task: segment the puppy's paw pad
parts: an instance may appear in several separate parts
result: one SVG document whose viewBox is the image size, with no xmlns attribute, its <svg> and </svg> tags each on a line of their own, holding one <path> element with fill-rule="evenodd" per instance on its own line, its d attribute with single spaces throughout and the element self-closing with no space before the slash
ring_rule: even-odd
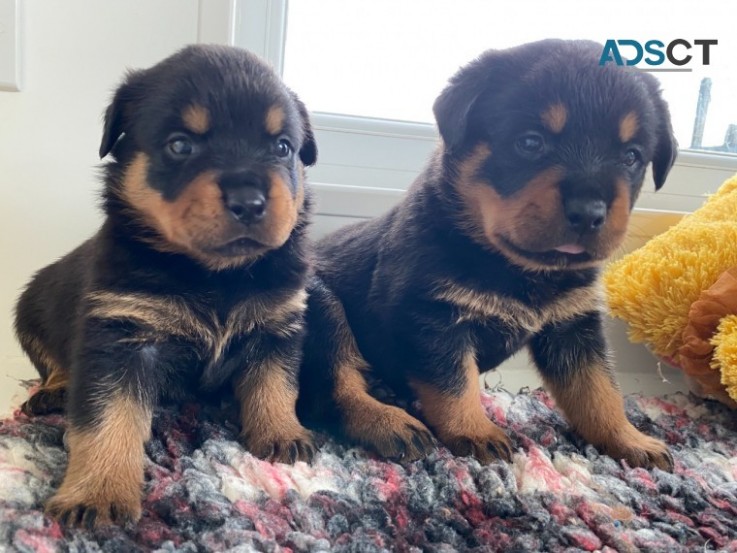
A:
<svg viewBox="0 0 737 553">
<path fill-rule="evenodd" d="M 45 508 L 46 514 L 59 521 L 63 526 L 74 527 L 85 527 L 90 530 L 108 524 L 124 525 L 138 521 L 141 516 L 141 506 L 139 501 L 130 500 L 124 501 L 107 501 L 98 499 L 90 501 L 81 500 L 77 501 L 69 498 L 56 495 L 47 502 Z"/>
<path fill-rule="evenodd" d="M 623 458 L 631 467 L 640 467 L 649 469 L 656 468 L 669 472 L 673 472 L 674 468 L 674 459 L 666 444 L 659 440 L 642 435 L 635 443 L 627 444 L 617 447 L 619 455 L 615 454 L 611 456 Z"/>
<path fill-rule="evenodd" d="M 456 436 L 447 438 L 443 440 L 445 444 L 452 453 L 457 456 L 473 456 L 482 464 L 488 464 L 496 460 L 511 461 L 513 452 L 512 445 L 508 437 L 501 430 L 497 429 L 497 431 L 479 436 Z"/>
<path fill-rule="evenodd" d="M 315 455 L 316 448 L 312 434 L 304 429 L 294 435 L 289 436 L 253 437 L 247 434 L 241 436 L 241 442 L 248 451 L 258 458 L 274 462 L 292 464 L 298 461 L 311 462 Z"/>
<path fill-rule="evenodd" d="M 410 415 L 402 409 L 394 406 L 383 405 L 380 409 L 358 413 L 355 421 L 346 429 L 349 436 L 353 438 L 382 457 L 396 462 L 407 463 L 415 461 L 425 457 L 435 448 L 435 440 L 430 430 L 421 422 Z"/>
<path fill-rule="evenodd" d="M 24 402 L 21 406 L 21 411 L 28 416 L 40 416 L 58 412 L 63 412 L 66 398 L 66 393 L 64 389 L 60 388 L 52 390 L 41 388 Z"/>
<path fill-rule="evenodd" d="M 428 455 L 435 447 L 435 441 L 429 430 L 419 423 L 419 425 L 405 424 L 404 428 L 393 429 L 391 435 L 373 444 L 381 456 L 394 461 L 402 463 L 407 463 L 416 461 Z"/>
</svg>

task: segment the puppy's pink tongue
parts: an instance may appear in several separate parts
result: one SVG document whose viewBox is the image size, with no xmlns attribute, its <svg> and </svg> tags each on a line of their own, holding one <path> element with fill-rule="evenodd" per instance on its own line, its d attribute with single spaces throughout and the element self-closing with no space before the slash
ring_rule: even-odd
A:
<svg viewBox="0 0 737 553">
<path fill-rule="evenodd" d="M 583 246 L 576 244 L 564 244 L 553 249 L 559 252 L 569 254 L 578 254 L 582 253 L 586 250 Z"/>
</svg>

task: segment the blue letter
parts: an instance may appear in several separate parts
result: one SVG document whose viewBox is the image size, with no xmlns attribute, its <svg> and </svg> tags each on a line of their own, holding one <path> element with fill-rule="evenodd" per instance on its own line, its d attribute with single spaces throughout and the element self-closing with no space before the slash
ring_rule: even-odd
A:
<svg viewBox="0 0 737 553">
<path fill-rule="evenodd" d="M 623 65 L 623 61 L 617 46 L 616 41 L 612 39 L 608 39 L 605 44 L 599 62 L 599 66 L 603 66 L 608 62 L 613 61 L 619 66 Z"/>
<path fill-rule="evenodd" d="M 658 40 L 651 40 L 645 43 L 645 49 L 649 54 L 653 54 L 655 57 L 655 59 L 651 58 L 646 58 L 645 61 L 648 65 L 660 65 L 664 62 L 665 58 L 665 54 L 660 50 L 665 46 L 664 43 Z M 658 48 L 653 48 L 656 46 Z"/>
<path fill-rule="evenodd" d="M 636 49 L 637 55 L 635 59 L 628 59 L 626 63 L 627 66 L 631 66 L 635 65 L 641 61 L 643 56 L 643 51 L 642 47 L 638 41 L 632 40 L 618 40 L 620 46 L 632 46 Z"/>
</svg>

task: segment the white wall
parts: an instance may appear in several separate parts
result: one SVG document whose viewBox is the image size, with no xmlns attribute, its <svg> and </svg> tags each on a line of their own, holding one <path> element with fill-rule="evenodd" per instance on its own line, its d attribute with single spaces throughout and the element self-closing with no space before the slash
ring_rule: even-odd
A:
<svg viewBox="0 0 737 553">
<path fill-rule="evenodd" d="M 113 91 L 126 69 L 149 66 L 186 44 L 198 41 L 198 0 L 128 0 L 119 2 L 94 0 L 66 0 L 59 2 L 23 0 L 21 22 L 23 87 L 21 92 L 0 92 L 0 284 L 0 387 L 7 385 L 3 379 L 6 374 L 34 374 L 15 341 L 12 330 L 12 312 L 18 294 L 33 272 L 64 254 L 93 233 L 101 221 L 97 198 L 99 187 L 97 153 L 101 136 L 101 117 Z"/>
<path fill-rule="evenodd" d="M 99 189 L 97 152 L 101 135 L 102 114 L 125 69 L 150 66 L 189 42 L 219 38 L 228 32 L 221 27 L 230 2 L 221 0 L 128 0 L 120 2 L 93 0 L 65 0 L 61 2 L 22 0 L 23 91 L 19 92 L 0 92 L 0 306 L 0 413 L 5 410 L 18 378 L 31 378 L 36 374 L 16 343 L 12 330 L 12 313 L 18 294 L 34 272 L 72 249 L 95 231 L 101 220 L 97 199 Z M 317 131 L 323 163 L 313 170 L 311 180 L 317 184 L 319 213 L 314 233 L 320 234 L 357 218 L 371 216 L 387 208 L 401 196 L 401 190 L 366 190 L 346 195 L 346 189 L 333 186 L 331 158 L 336 133 L 323 128 Z M 616 339 L 623 349 L 620 366 L 655 371 L 652 359 L 641 347 L 629 351 L 620 329 Z M 517 375 L 503 371 L 503 381 L 511 389 L 526 384 L 535 385 L 524 356 L 504 366 L 523 369 Z M 402 167 L 402 188 L 411 182 L 415 171 Z M 387 174 L 370 174 L 375 181 L 387 184 Z M 640 385 L 632 378 L 628 392 Z"/>
</svg>

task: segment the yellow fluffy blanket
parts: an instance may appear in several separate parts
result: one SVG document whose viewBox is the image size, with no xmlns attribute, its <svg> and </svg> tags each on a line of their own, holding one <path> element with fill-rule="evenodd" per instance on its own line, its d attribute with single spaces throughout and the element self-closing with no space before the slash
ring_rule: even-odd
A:
<svg viewBox="0 0 737 553">
<path fill-rule="evenodd" d="M 611 313 L 628 323 L 630 339 L 647 344 L 655 354 L 682 368 L 701 395 L 713 397 L 737 408 L 737 399 L 737 175 L 727 181 L 696 211 L 662 234 L 655 237 L 644 246 L 610 265 L 604 275 Z"/>
</svg>

